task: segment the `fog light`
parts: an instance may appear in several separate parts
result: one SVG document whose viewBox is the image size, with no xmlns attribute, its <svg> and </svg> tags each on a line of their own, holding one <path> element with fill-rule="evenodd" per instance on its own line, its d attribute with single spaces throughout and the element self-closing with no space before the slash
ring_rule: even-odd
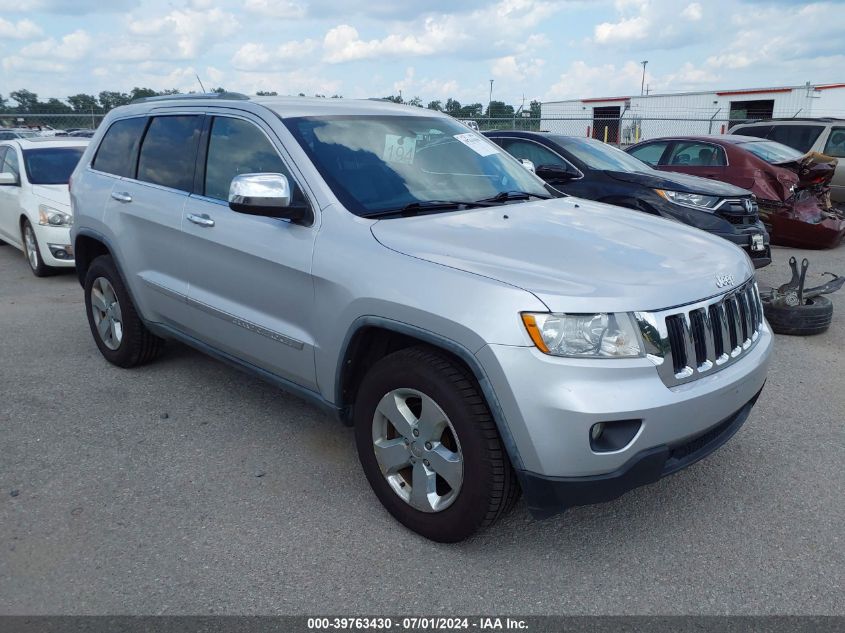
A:
<svg viewBox="0 0 845 633">
<path fill-rule="evenodd" d="M 597 453 L 602 453 L 618 451 L 628 446 L 634 439 L 642 426 L 642 420 L 628 420 L 606 421 L 596 423 L 591 426 L 589 436 L 590 448 Z"/>
<path fill-rule="evenodd" d="M 56 259 L 65 260 L 72 259 L 73 255 L 72 246 L 68 245 L 48 244 L 48 247 L 51 253 Z"/>
</svg>

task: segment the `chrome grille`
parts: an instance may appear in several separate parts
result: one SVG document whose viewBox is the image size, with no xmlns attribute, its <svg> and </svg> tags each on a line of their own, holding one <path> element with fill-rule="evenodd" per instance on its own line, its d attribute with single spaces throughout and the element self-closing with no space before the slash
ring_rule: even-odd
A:
<svg viewBox="0 0 845 633">
<path fill-rule="evenodd" d="M 719 370 L 733 363 L 756 344 L 763 326 L 763 311 L 757 286 L 753 279 L 725 294 L 697 303 L 661 311 L 635 313 L 646 347 L 647 356 L 655 364 L 662 379 L 667 386 L 674 386 L 691 381 Z"/>
</svg>

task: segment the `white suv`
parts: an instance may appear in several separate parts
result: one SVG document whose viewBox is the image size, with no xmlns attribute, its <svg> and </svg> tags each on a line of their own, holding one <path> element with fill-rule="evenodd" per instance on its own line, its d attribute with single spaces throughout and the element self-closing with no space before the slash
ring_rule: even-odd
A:
<svg viewBox="0 0 845 633">
<path fill-rule="evenodd" d="M 0 142 L 0 243 L 6 242 L 23 250 L 34 274 L 40 277 L 48 275 L 57 268 L 75 266 L 69 231 L 72 221 L 68 187 L 70 176 L 88 144 L 87 139 L 23 138 Z"/>
</svg>

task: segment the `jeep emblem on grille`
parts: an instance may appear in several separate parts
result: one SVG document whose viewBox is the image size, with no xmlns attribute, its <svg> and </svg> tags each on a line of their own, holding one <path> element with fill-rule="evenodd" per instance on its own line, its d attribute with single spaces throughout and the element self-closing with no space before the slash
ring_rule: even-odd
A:
<svg viewBox="0 0 845 633">
<path fill-rule="evenodd" d="M 721 274 L 716 274 L 716 282 L 717 288 L 722 288 L 734 285 L 734 280 L 732 274 L 726 273 Z"/>
</svg>

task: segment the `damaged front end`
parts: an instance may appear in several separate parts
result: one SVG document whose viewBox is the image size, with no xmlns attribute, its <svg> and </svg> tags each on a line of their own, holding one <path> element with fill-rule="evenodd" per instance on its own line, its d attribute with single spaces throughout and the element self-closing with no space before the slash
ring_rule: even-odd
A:
<svg viewBox="0 0 845 633">
<path fill-rule="evenodd" d="M 845 235 L 845 209 L 833 206 L 830 195 L 830 185 L 838 160 L 816 152 L 811 152 L 796 160 L 772 165 L 768 172 L 759 171 L 755 176 L 752 191 L 757 195 L 760 214 L 769 231 L 772 243 L 785 246 L 818 249 L 834 247 L 840 243 Z"/>
</svg>

